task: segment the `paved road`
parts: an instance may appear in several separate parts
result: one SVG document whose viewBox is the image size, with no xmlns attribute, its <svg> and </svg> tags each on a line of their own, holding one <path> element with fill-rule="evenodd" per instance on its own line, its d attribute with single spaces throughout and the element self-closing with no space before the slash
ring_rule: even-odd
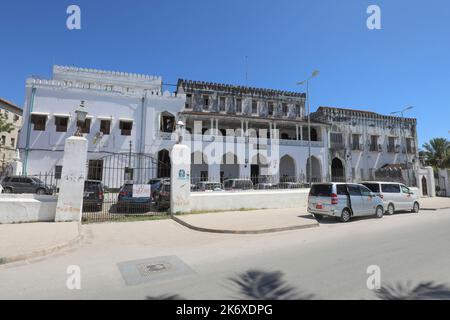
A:
<svg viewBox="0 0 450 320">
<path fill-rule="evenodd" d="M 411 280 L 413 285 L 427 281 L 450 284 L 450 209 L 416 214 L 403 214 L 376 219 L 362 219 L 346 224 L 325 222 L 318 228 L 263 235 L 229 235 L 201 233 L 186 229 L 170 220 L 127 223 L 88 225 L 86 238 L 80 247 L 30 264 L 0 266 L 0 298 L 107 299 L 143 299 L 147 296 L 176 295 L 192 299 L 224 299 L 240 297 L 237 289 L 228 279 L 249 270 L 259 270 L 267 272 L 280 272 L 286 283 L 300 291 L 325 299 L 370 299 L 376 297 L 366 286 L 368 265 L 379 265 L 383 283 L 390 284 L 405 283 Z M 128 274 L 124 278 L 117 263 L 150 258 L 170 255 L 172 270 L 153 273 L 147 280 Z M 68 265 L 78 265 L 81 269 L 81 290 L 68 290 L 66 286 Z M 137 281 L 141 284 L 127 285 L 125 278 L 128 282 Z"/>
</svg>

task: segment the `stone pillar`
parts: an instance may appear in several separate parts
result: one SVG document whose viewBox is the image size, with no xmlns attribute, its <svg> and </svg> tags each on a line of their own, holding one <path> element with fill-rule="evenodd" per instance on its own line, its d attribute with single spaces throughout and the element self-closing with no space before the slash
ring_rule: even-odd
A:
<svg viewBox="0 0 450 320">
<path fill-rule="evenodd" d="M 86 177 L 87 168 L 86 167 L 87 160 L 88 142 L 84 137 L 78 137 L 72 136 L 66 140 L 65 144 L 63 160 L 63 165 L 58 199 L 55 218 L 55 222 L 77 221 L 81 222 L 83 197 L 84 191 L 84 184 Z"/>
<path fill-rule="evenodd" d="M 187 213 L 191 211 L 190 200 L 190 192 L 191 188 L 190 184 L 191 160 L 191 154 L 190 149 L 188 146 L 181 144 L 175 144 L 172 150 L 171 159 L 171 192 L 170 194 L 171 214 L 182 213 Z"/>
</svg>

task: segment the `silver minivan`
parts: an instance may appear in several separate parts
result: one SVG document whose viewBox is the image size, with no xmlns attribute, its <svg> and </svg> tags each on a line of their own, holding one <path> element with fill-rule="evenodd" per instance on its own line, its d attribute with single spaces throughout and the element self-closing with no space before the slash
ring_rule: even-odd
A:
<svg viewBox="0 0 450 320">
<path fill-rule="evenodd" d="M 363 182 L 362 184 L 369 188 L 373 192 L 376 194 L 383 200 L 386 211 L 387 214 L 392 215 L 396 212 L 401 211 L 408 211 L 416 213 L 420 212 L 420 207 L 419 196 L 413 192 L 406 186 L 404 184 L 392 182 Z"/>
<path fill-rule="evenodd" d="M 348 222 L 352 217 L 365 216 L 375 216 L 378 218 L 382 218 L 385 211 L 384 204 L 382 200 L 368 188 L 360 184 L 340 183 L 320 183 L 312 185 L 309 195 L 308 202 L 308 212 L 314 215 L 317 220 L 321 220 L 325 216 L 338 218 L 343 222 Z"/>
</svg>

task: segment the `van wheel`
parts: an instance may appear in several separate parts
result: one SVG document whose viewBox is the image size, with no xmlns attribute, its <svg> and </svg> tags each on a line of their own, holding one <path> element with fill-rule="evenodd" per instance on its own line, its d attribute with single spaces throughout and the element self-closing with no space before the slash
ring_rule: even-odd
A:
<svg viewBox="0 0 450 320">
<path fill-rule="evenodd" d="M 45 195 L 45 189 L 39 188 L 36 192 L 36 194 L 41 195 Z"/>
<path fill-rule="evenodd" d="M 395 208 L 393 204 L 389 204 L 387 210 L 387 212 L 389 215 L 393 215 L 395 212 Z"/>
<path fill-rule="evenodd" d="M 346 209 L 343 210 L 341 216 L 340 220 L 345 223 L 349 221 L 350 221 L 351 215 L 351 214 L 350 210 L 346 208 Z"/>
<path fill-rule="evenodd" d="M 379 206 L 378 206 L 376 210 L 376 215 L 375 213 L 376 218 L 382 218 L 384 213 L 384 211 L 383 207 Z"/>
<path fill-rule="evenodd" d="M 415 202 L 413 208 L 412 212 L 415 213 L 419 213 L 420 209 L 420 206 L 418 202 Z"/>
</svg>

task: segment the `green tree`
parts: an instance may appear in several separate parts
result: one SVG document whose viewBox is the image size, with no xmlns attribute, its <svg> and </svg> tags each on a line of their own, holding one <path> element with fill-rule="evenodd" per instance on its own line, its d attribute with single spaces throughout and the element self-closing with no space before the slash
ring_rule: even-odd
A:
<svg viewBox="0 0 450 320">
<path fill-rule="evenodd" d="M 9 122 L 8 123 L 8 118 L 6 114 L 4 113 L 0 113 L 0 133 L 7 132 L 5 133 L 10 133 L 14 128 L 13 124 Z"/>
<path fill-rule="evenodd" d="M 443 168 L 450 167 L 450 141 L 444 138 L 435 138 L 426 143 L 423 146 L 423 153 L 426 164 L 432 166 L 436 168 Z"/>
</svg>

